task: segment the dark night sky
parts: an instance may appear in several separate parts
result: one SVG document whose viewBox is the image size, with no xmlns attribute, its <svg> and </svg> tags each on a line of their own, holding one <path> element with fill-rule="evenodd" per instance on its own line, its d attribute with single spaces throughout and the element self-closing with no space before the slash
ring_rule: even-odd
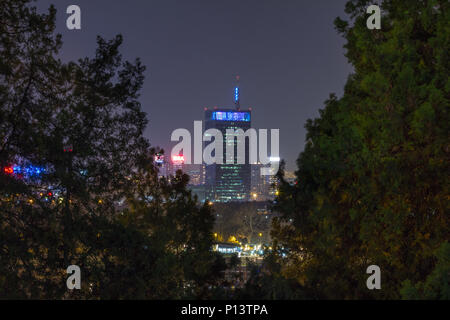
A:
<svg viewBox="0 0 450 320">
<path fill-rule="evenodd" d="M 170 143 L 170 135 L 176 128 L 186 128 L 193 132 L 193 120 L 203 120 L 203 108 L 216 106 L 223 107 L 232 106 L 234 75 L 239 74 L 241 78 L 241 106 L 253 108 L 252 127 L 257 128 L 280 128 L 280 156 L 287 161 L 288 169 L 294 170 L 296 157 L 303 150 L 305 137 L 304 124 L 308 118 L 315 117 L 330 93 L 342 94 L 344 84 L 351 69 L 344 56 L 343 40 L 334 29 L 333 22 L 336 17 L 345 15 L 343 11 L 346 0 L 316 0 L 312 1 L 288 0 L 144 0 L 38 0 L 37 5 L 41 11 L 53 2 L 58 11 L 57 20 L 57 32 L 63 34 L 64 47 L 61 53 L 63 60 L 74 60 L 84 56 L 92 56 L 95 49 L 95 37 L 100 35 L 108 39 L 119 33 L 125 37 L 121 51 L 126 59 L 140 58 L 147 67 L 145 84 L 141 96 L 142 107 L 148 113 L 149 123 L 146 134 L 152 144 L 162 146 L 169 152 L 174 143 Z M 82 13 L 82 30 L 69 31 L 66 27 L 66 7 L 72 4 L 80 5 Z"/>
</svg>

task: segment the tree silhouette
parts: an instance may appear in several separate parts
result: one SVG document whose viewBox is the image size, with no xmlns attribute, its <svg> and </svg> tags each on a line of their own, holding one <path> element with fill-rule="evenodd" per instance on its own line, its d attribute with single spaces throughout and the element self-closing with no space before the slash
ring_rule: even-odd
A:
<svg viewBox="0 0 450 320">
<path fill-rule="evenodd" d="M 95 56 L 68 63 L 61 62 L 57 57 L 62 38 L 55 34 L 55 9 L 51 6 L 47 14 L 38 14 L 27 0 L 0 2 L 0 167 L 0 298 L 82 298 L 105 299 L 206 297 L 220 274 L 220 259 L 211 252 L 213 217 L 208 207 L 200 206 L 186 189 L 187 176 L 179 174 L 169 182 L 157 178 L 157 169 L 153 164 L 154 151 L 142 134 L 147 122 L 138 99 L 144 79 L 144 67 L 138 59 L 133 62 L 123 61 L 119 51 L 122 40 L 121 35 L 107 41 L 98 36 Z M 80 266 L 82 274 L 82 290 L 69 291 L 66 287 L 66 268 L 72 264 Z"/>
<path fill-rule="evenodd" d="M 284 215 L 274 223 L 274 235 L 280 248 L 287 250 L 283 274 L 312 290 L 317 298 L 400 298 L 400 290 L 407 279 L 410 284 L 423 283 L 432 273 L 435 281 L 442 281 L 447 289 L 440 291 L 443 298 L 449 286 L 448 278 L 435 279 L 445 273 L 432 271 L 437 268 L 435 252 L 449 240 L 449 221 L 448 211 L 449 179 L 444 173 L 449 171 L 448 122 L 449 96 L 449 3 L 445 1 L 382 1 L 382 30 L 367 30 L 365 9 L 371 1 L 347 1 L 346 10 L 352 22 L 336 19 L 336 29 L 346 38 L 346 55 L 355 72 L 349 78 L 342 98 L 331 95 L 317 119 L 307 121 L 307 143 L 297 162 L 297 185 L 282 184 L 277 209 Z M 367 291 L 365 269 L 372 264 L 380 265 L 382 275 L 382 290 Z"/>
</svg>

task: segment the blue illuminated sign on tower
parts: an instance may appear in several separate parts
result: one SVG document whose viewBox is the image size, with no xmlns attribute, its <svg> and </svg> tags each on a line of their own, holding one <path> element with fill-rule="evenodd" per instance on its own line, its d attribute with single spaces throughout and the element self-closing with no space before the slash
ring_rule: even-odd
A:
<svg viewBox="0 0 450 320">
<path fill-rule="evenodd" d="M 227 160 L 224 155 L 222 163 L 207 164 L 205 168 L 205 187 L 207 199 L 216 202 L 247 201 L 250 195 L 251 173 L 249 161 L 249 140 L 245 144 L 245 164 L 237 164 L 237 158 L 238 152 L 236 138 L 233 144 L 234 152 L 234 159 L 233 163 L 226 163 Z M 227 137 L 227 130 L 242 130 L 245 132 L 251 128 L 251 110 L 243 110 L 227 108 L 222 108 L 213 110 L 205 110 L 205 130 L 214 129 L 221 131 L 223 137 Z M 223 149 L 222 154 L 226 155 L 228 144 L 223 144 Z"/>
<path fill-rule="evenodd" d="M 249 122 L 251 121 L 251 117 L 250 112 L 227 111 L 216 111 L 212 113 L 212 115 L 211 120 L 226 121 L 238 121 Z"/>
</svg>

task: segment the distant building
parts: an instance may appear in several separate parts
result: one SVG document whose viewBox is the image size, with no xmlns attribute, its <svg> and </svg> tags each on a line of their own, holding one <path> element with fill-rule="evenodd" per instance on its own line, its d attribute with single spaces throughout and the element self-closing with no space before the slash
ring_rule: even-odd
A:
<svg viewBox="0 0 450 320">
<path fill-rule="evenodd" d="M 157 154 L 155 157 L 154 162 L 158 169 L 158 176 L 159 178 L 164 177 L 166 177 L 170 175 L 170 164 L 167 160 L 165 156 L 162 154 Z"/>
<path fill-rule="evenodd" d="M 205 177 L 205 164 L 188 164 L 190 165 L 185 164 L 185 173 L 189 175 L 190 179 L 187 188 L 192 191 L 193 195 L 196 195 L 201 203 L 206 200 Z"/>
<path fill-rule="evenodd" d="M 255 201 L 259 201 L 267 199 L 262 195 L 265 195 L 267 187 L 265 183 L 265 180 L 263 176 L 261 176 L 261 168 L 263 168 L 262 164 L 258 162 L 259 163 L 252 163 L 251 166 L 251 200 Z"/>
<path fill-rule="evenodd" d="M 293 185 L 297 183 L 297 177 L 294 172 L 289 171 L 285 171 L 284 178 L 290 185 Z"/>
<path fill-rule="evenodd" d="M 157 154 L 154 161 L 156 166 L 158 167 L 158 177 L 166 177 L 175 176 L 177 171 L 180 170 L 184 172 L 185 172 L 185 166 L 184 156 L 182 155 L 173 155 L 169 162 L 169 160 L 166 156 L 161 154 Z"/>
<path fill-rule="evenodd" d="M 177 171 L 180 170 L 184 172 L 185 170 L 185 159 L 183 155 L 173 155 L 171 161 L 171 168 L 170 173 L 175 176 Z"/>
<path fill-rule="evenodd" d="M 217 202 L 246 201 L 250 199 L 251 171 L 249 161 L 249 147 L 247 142 L 245 148 L 245 164 L 237 164 L 237 143 L 236 138 L 234 144 L 234 164 L 226 164 L 226 130 L 231 129 L 236 130 L 241 128 L 244 132 L 251 128 L 251 110 L 241 110 L 240 106 L 239 91 L 239 87 L 236 85 L 234 99 L 235 108 L 215 108 L 212 110 L 205 110 L 205 130 L 212 129 L 218 129 L 222 134 L 224 142 L 223 151 L 223 164 L 216 164 L 206 165 L 206 195 L 209 200 Z"/>
</svg>

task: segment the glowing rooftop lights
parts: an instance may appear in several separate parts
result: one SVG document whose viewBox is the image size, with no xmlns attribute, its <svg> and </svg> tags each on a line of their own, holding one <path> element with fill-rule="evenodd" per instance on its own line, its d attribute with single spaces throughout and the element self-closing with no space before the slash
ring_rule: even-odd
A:
<svg viewBox="0 0 450 320">
<path fill-rule="evenodd" d="M 163 164 L 164 162 L 164 156 L 162 155 L 156 155 L 155 158 L 155 162 L 159 164 Z"/>
</svg>

